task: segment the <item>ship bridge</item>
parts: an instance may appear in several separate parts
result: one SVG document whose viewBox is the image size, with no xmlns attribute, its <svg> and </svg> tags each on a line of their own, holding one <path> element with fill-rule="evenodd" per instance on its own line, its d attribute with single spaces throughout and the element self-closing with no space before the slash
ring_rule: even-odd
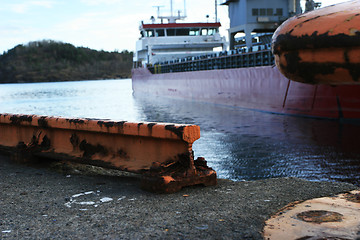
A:
<svg viewBox="0 0 360 240">
<path fill-rule="evenodd" d="M 149 63 L 152 64 L 157 62 L 168 61 L 181 58 L 196 56 L 213 52 L 214 48 L 220 47 L 224 50 L 226 43 L 225 38 L 220 36 L 219 31 L 219 27 L 222 25 L 218 22 L 206 23 L 176 23 L 171 22 L 167 23 L 154 23 L 146 24 L 142 22 L 140 26 L 140 38 L 137 42 L 136 47 L 136 51 L 134 61 L 145 64 Z"/>
</svg>

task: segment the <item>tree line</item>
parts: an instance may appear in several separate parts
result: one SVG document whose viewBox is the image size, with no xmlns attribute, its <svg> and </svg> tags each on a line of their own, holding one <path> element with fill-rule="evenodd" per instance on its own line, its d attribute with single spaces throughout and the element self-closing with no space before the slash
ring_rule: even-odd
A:
<svg viewBox="0 0 360 240">
<path fill-rule="evenodd" d="M 1 55 L 0 56 L 0 83 L 40 82 L 66 81 L 104 79 L 127 78 L 131 78 L 131 72 L 133 53 L 125 50 L 121 52 L 114 52 L 98 51 L 82 47 L 76 47 L 68 43 L 64 43 L 51 40 L 43 40 L 41 41 L 34 41 L 24 45 L 20 44 Z"/>
</svg>

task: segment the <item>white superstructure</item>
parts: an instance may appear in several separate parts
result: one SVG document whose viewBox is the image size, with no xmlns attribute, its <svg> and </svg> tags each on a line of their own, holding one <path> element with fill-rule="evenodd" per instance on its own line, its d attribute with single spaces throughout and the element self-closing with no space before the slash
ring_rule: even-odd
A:
<svg viewBox="0 0 360 240">
<path fill-rule="evenodd" d="M 134 55 L 134 62 L 144 65 L 149 64 L 153 64 L 158 62 L 171 61 L 176 59 L 208 54 L 209 53 L 213 53 L 214 48 L 221 47 L 225 50 L 226 44 L 225 37 L 221 37 L 219 33 L 219 27 L 222 25 L 218 22 L 214 22 L 210 23 L 206 22 L 198 23 L 177 23 L 176 20 L 185 18 L 179 14 L 178 16 L 162 17 L 158 17 L 162 21 L 159 23 L 155 23 L 155 19 L 153 19 L 153 23 L 147 24 L 142 22 L 139 29 L 141 36 L 136 45 L 136 51 Z M 164 18 L 168 20 L 168 22 L 163 24 Z"/>
</svg>

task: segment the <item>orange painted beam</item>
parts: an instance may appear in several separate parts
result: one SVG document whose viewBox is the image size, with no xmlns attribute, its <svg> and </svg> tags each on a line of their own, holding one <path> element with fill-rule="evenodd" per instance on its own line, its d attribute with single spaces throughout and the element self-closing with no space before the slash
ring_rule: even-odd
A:
<svg viewBox="0 0 360 240">
<path fill-rule="evenodd" d="M 26 115 L 0 114 L 0 147 L 12 150 L 18 160 L 24 161 L 37 157 L 43 157 L 69 160 L 137 173 L 143 173 L 143 177 L 147 182 L 154 181 L 159 186 L 143 186 L 149 190 L 167 192 L 177 191 L 183 186 L 201 183 L 207 185 L 216 184 L 216 172 L 206 166 L 206 162 L 202 159 L 194 162 L 192 148 L 193 142 L 200 138 L 200 127 L 195 125 L 160 123 L 147 123 L 143 122 L 135 123 L 123 121 L 119 122 L 88 119 L 69 119 L 57 117 Z M 173 170 L 170 166 L 180 165 L 180 170 Z M 211 183 L 205 183 L 206 176 L 211 176 Z M 168 189 L 170 185 L 173 189 Z"/>
<path fill-rule="evenodd" d="M 284 22 L 276 31 L 273 36 L 272 42 L 272 46 L 276 64 L 280 71 L 287 77 L 292 80 L 312 84 L 330 84 L 334 85 L 347 84 L 360 84 L 360 1 L 349 1 L 346 2 L 322 8 L 299 15 L 293 17 Z"/>
</svg>

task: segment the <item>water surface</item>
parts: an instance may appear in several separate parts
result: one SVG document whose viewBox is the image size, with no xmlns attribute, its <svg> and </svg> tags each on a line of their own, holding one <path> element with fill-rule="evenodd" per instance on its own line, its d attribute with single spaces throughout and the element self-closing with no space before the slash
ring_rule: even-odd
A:
<svg viewBox="0 0 360 240">
<path fill-rule="evenodd" d="M 273 114 L 212 104 L 158 97 L 132 95 L 131 79 L 124 80 L 112 80 L 69 82 L 18 84 L 0 84 L 0 113 L 13 113 L 105 119 L 135 121 L 149 121 L 198 124 L 201 128 L 201 138 L 195 142 L 193 148 L 196 156 L 203 156 L 218 173 L 219 177 L 235 180 L 250 180 L 274 177 L 298 177 L 310 180 L 343 181 L 354 183 L 360 186 L 360 124 L 345 124 L 335 121 L 304 118 Z"/>
</svg>

